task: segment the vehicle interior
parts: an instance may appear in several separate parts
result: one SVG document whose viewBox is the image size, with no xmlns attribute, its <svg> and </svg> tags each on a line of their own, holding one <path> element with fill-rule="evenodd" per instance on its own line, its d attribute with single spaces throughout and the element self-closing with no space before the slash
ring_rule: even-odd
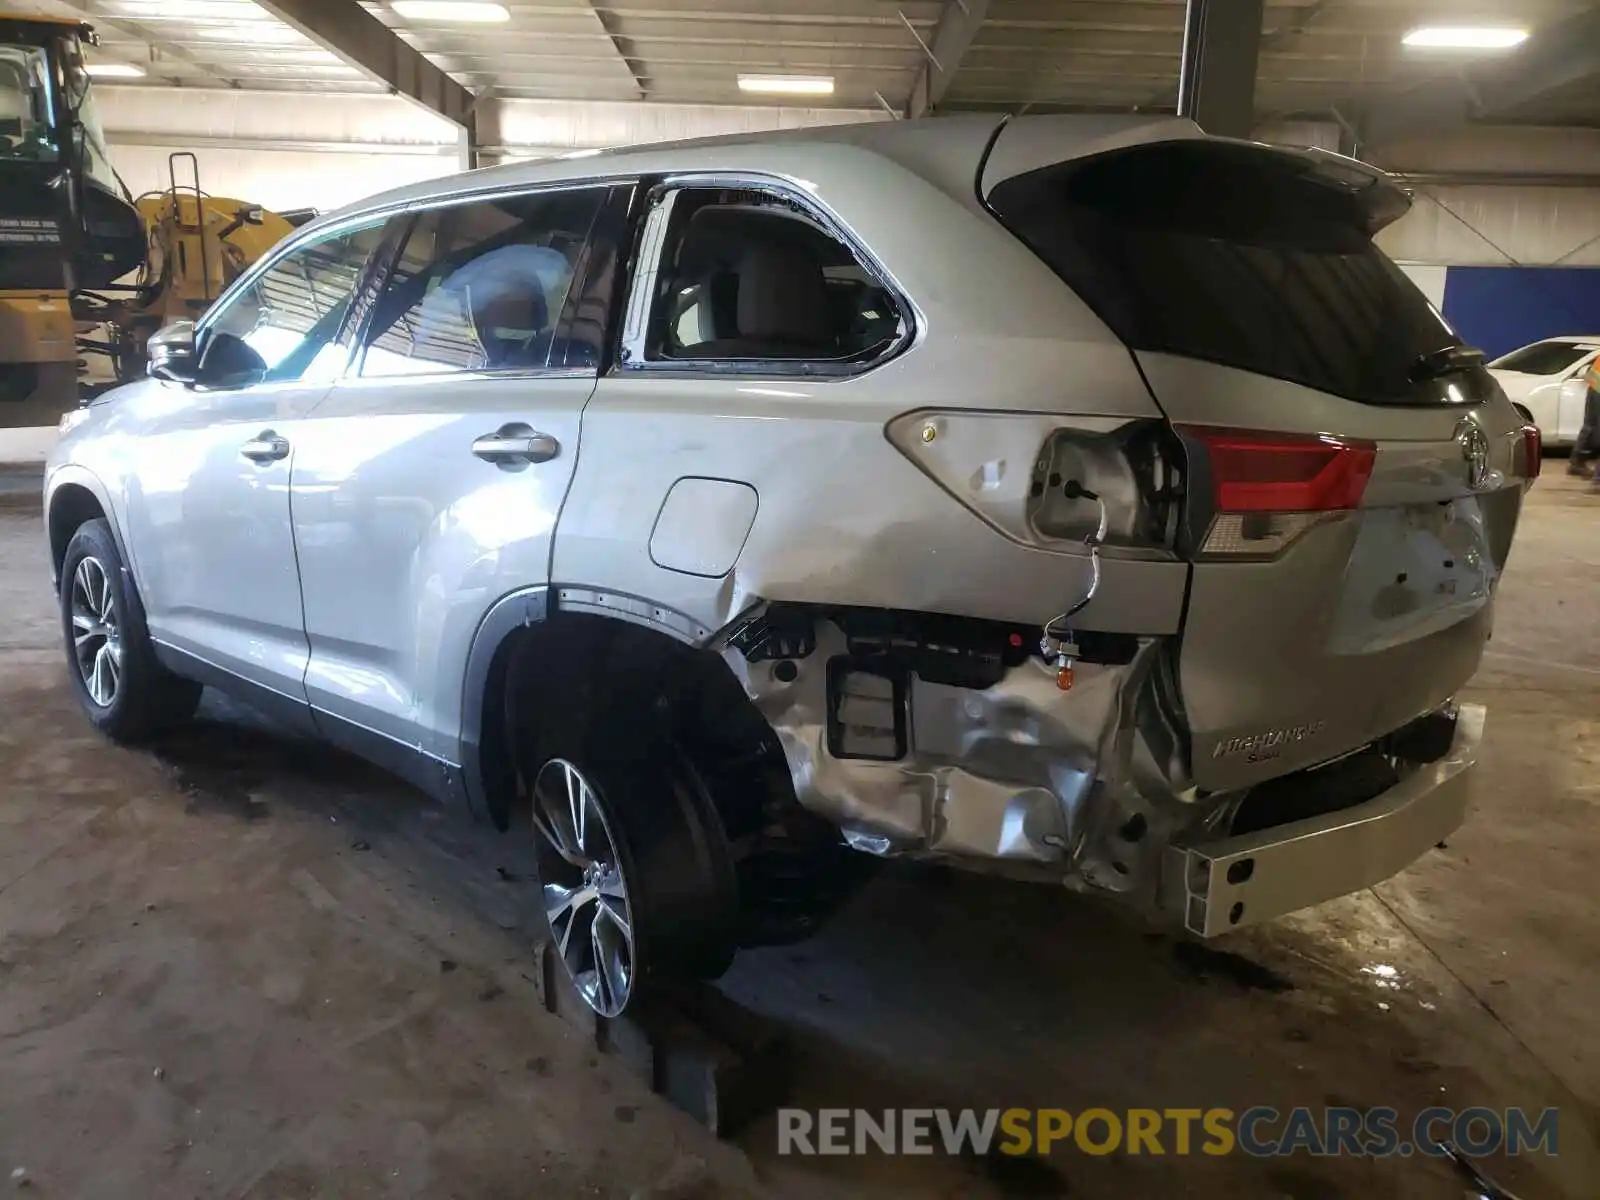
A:
<svg viewBox="0 0 1600 1200">
<path fill-rule="evenodd" d="M 562 197 L 547 201 L 539 198 L 497 201 L 443 208 L 417 221 L 373 317 L 362 374 L 403 374 L 445 366 L 485 370 L 541 367 L 546 363 L 555 322 L 559 316 L 593 215 L 593 200 Z M 551 228 L 547 213 L 532 223 L 529 214 L 546 203 L 572 205 L 570 219 L 556 222 L 556 232 L 533 234 Z"/>
<path fill-rule="evenodd" d="M 658 294 L 654 357 L 683 360 L 801 360 L 846 362 L 867 356 L 900 334 L 901 317 L 888 295 L 845 245 L 800 210 L 758 193 L 732 194 L 689 194 L 674 220 L 675 249 Z"/>
</svg>

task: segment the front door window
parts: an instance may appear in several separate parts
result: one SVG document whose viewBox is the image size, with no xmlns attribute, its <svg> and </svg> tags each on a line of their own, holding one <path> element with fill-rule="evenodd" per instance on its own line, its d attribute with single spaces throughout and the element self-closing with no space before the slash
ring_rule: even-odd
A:
<svg viewBox="0 0 1600 1200">
<path fill-rule="evenodd" d="M 205 327 L 201 347 L 218 334 L 228 334 L 241 340 L 263 360 L 265 382 L 300 381 L 308 383 L 330 381 L 341 375 L 348 357 L 348 318 L 353 298 L 368 258 L 383 240 L 383 221 L 308 240 L 284 255 L 248 284 L 226 295 Z"/>
</svg>

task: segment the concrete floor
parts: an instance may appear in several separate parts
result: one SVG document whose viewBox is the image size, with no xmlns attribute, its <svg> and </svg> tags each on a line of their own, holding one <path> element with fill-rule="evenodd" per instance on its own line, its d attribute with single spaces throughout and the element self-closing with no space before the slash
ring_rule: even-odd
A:
<svg viewBox="0 0 1600 1200">
<path fill-rule="evenodd" d="M 537 926 L 523 847 L 467 824 L 349 757 L 277 736 L 209 700 L 202 725 L 154 753 L 119 751 L 88 731 L 65 688 L 37 515 L 0 509 L 0 1185 L 16 1167 L 37 1197 L 693 1196 L 1194 1196 L 1456 1200 L 1461 1191 L 1434 1161 L 1056 1156 L 1046 1165 L 1005 1160 L 777 1158 L 771 1120 L 721 1145 L 536 1006 L 527 953 Z M 1600 1194 L 1600 889 L 1594 882 L 1600 855 L 1600 501 L 1552 465 L 1532 494 L 1502 596 L 1497 636 L 1471 696 L 1490 705 L 1483 786 L 1468 824 L 1449 845 L 1379 889 L 1204 948 L 1186 947 L 1069 894 L 914 869 L 887 869 L 812 943 L 744 955 L 722 986 L 787 1029 L 798 1049 L 798 1106 L 1084 1106 L 1515 1105 L 1561 1108 L 1560 1157 L 1491 1164 L 1527 1200 Z"/>
</svg>

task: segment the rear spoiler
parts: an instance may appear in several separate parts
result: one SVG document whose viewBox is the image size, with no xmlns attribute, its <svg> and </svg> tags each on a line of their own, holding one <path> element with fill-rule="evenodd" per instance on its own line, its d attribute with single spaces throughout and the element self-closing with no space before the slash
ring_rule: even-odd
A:
<svg viewBox="0 0 1600 1200">
<path fill-rule="evenodd" d="M 1108 153 L 1129 152 L 1180 142 L 1203 142 L 1253 151 L 1292 165 L 1308 179 L 1347 193 L 1354 199 L 1369 237 L 1405 215 L 1411 209 L 1412 197 L 1397 178 L 1369 163 L 1318 148 L 1297 148 L 1207 135 L 1194 122 L 1185 118 L 1134 116 L 1031 115 L 1005 118 L 996 129 L 977 172 L 979 194 L 984 201 L 1000 182 L 1039 168 L 1072 161 L 1085 161 Z"/>
<path fill-rule="evenodd" d="M 1262 151 L 1300 160 L 1307 165 L 1306 178 L 1346 191 L 1355 197 L 1366 219 L 1369 234 L 1375 234 L 1409 212 L 1413 202 L 1413 195 L 1396 177 L 1369 163 L 1319 148 L 1298 149 L 1254 143 L 1246 143 L 1258 146 Z"/>
</svg>

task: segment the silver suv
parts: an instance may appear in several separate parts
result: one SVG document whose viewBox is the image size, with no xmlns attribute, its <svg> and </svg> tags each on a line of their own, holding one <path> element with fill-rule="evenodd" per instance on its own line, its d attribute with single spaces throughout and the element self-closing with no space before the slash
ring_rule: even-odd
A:
<svg viewBox="0 0 1600 1200">
<path fill-rule="evenodd" d="M 202 684 L 223 688 L 536 842 L 551 935 L 584 998 L 601 1014 L 619 1013 L 652 977 L 716 974 L 741 944 L 804 933 L 839 897 L 860 855 L 910 855 L 1113 895 L 1207 937 L 1367 886 L 1399 870 L 1461 823 L 1484 713 L 1451 700 L 1477 667 L 1539 441 L 1458 337 L 1370 240 L 1408 201 L 1382 172 L 1337 156 L 1207 138 L 1188 122 L 1136 118 L 975 116 L 706 141 L 488 170 L 386 194 L 310 224 L 238 282 L 202 319 L 152 339 L 149 375 L 72 414 L 48 469 L 45 502 L 71 676 L 87 716 L 115 739 L 140 739 L 193 714 Z"/>
</svg>

